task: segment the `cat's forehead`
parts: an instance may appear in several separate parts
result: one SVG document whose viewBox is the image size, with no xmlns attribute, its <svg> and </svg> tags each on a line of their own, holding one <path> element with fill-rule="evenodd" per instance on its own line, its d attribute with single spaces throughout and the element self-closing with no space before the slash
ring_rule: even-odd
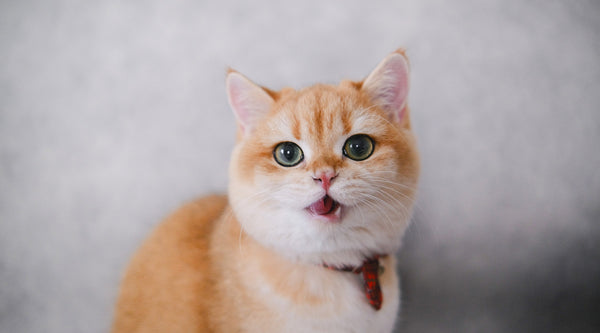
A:
<svg viewBox="0 0 600 333">
<path fill-rule="evenodd" d="M 281 135 L 290 135 L 297 140 L 312 140 L 317 139 L 321 141 L 329 137 L 335 137 L 348 135 L 356 133 L 365 133 L 376 134 L 382 130 L 386 121 L 380 112 L 356 89 L 350 86 L 340 86 L 318 85 L 298 91 L 288 91 L 277 104 L 270 118 L 270 128 Z"/>
</svg>

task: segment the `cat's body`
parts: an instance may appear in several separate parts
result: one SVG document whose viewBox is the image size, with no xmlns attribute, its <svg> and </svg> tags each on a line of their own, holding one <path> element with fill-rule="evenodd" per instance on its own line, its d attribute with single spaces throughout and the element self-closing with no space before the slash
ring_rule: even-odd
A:
<svg viewBox="0 0 600 333">
<path fill-rule="evenodd" d="M 403 52 L 396 52 L 387 57 L 364 82 L 356 83 L 346 81 L 338 86 L 318 85 L 298 91 L 288 89 L 277 93 L 258 87 L 236 72 L 229 72 L 227 83 L 229 98 L 239 123 L 238 139 L 231 161 L 229 198 L 213 196 L 186 205 L 159 226 L 136 254 L 124 279 L 112 332 L 392 332 L 400 300 L 394 256 L 410 217 L 418 174 L 418 159 L 405 101 L 408 89 L 408 68 Z M 363 287 L 365 272 L 375 273 L 374 284 L 381 292 Z M 367 262 L 377 262 L 386 269 L 378 274 L 365 268 Z M 343 270 L 348 267 L 363 275 Z"/>
<path fill-rule="evenodd" d="M 240 226 L 226 210 L 226 198 L 216 196 L 201 199 L 183 207 L 157 228 L 133 260 L 124 283 L 122 298 L 129 300 L 126 304 L 120 303 L 121 315 L 114 328 L 115 332 L 211 332 L 390 332 L 398 304 L 397 279 L 393 271 L 393 256 L 386 257 L 384 265 L 390 268 L 380 277 L 386 304 L 381 311 L 374 311 L 366 301 L 360 285 L 360 277 L 351 273 L 340 272 L 309 264 L 294 264 L 258 244 L 250 238 L 241 234 Z"/>
</svg>

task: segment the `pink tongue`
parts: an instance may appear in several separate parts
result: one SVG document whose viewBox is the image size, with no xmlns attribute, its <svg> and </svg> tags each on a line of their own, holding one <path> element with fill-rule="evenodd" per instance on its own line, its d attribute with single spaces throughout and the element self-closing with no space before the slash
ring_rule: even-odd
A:
<svg viewBox="0 0 600 333">
<path fill-rule="evenodd" d="M 326 214 L 331 211 L 333 204 L 333 200 L 328 196 L 326 196 L 314 203 L 309 206 L 310 211 L 318 215 L 322 215 Z"/>
</svg>

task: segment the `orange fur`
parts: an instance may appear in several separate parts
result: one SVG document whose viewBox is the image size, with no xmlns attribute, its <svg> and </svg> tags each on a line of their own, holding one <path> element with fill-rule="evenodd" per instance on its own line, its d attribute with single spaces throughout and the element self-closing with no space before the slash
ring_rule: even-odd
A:
<svg viewBox="0 0 600 333">
<path fill-rule="evenodd" d="M 378 90 L 378 76 L 365 88 L 363 82 L 343 81 L 339 86 L 317 85 L 298 91 L 289 88 L 276 92 L 252 84 L 230 69 L 228 76 L 235 75 L 236 92 L 246 94 L 234 106 L 273 105 L 261 115 L 252 115 L 253 123 L 244 123 L 246 114 L 257 111 L 249 107 L 240 113 L 237 142 L 232 156 L 229 197 L 210 196 L 185 205 L 156 228 L 135 255 L 124 277 L 116 309 L 112 332 L 267 332 L 298 331 L 391 331 L 400 297 L 393 253 L 399 247 L 400 239 L 409 221 L 419 170 L 417 150 L 406 107 L 402 119 L 385 112 L 385 107 L 374 103 L 373 91 Z M 305 193 L 321 190 L 313 176 L 324 170 L 332 170 L 340 174 L 333 183 L 330 195 L 341 201 L 345 214 L 339 222 L 325 222 L 308 218 L 301 208 L 293 208 Z M 359 275 L 323 268 L 322 263 L 338 265 L 360 263 L 364 255 L 391 254 L 379 261 L 387 268 L 379 278 L 385 301 L 381 311 L 371 309 L 364 298 Z M 368 160 L 359 163 L 342 155 L 341 146 L 345 138 L 356 133 L 371 135 L 377 149 Z M 276 143 L 293 140 L 306 149 L 305 158 L 297 167 L 285 168 L 273 161 L 273 150 Z M 289 193 L 286 184 L 303 187 Z M 259 103 L 245 105 L 243 102 L 259 97 Z M 393 54 L 384 61 L 401 61 Z M 354 198 L 362 193 L 369 196 L 359 200 Z M 264 93 L 252 95 L 260 88 Z"/>
</svg>

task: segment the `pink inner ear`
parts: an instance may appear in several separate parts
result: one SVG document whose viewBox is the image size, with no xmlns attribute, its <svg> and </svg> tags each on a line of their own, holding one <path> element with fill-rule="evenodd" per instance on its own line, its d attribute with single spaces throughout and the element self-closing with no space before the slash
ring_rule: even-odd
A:
<svg viewBox="0 0 600 333">
<path fill-rule="evenodd" d="M 244 130 L 244 125 L 248 120 L 248 110 L 244 106 L 242 102 L 243 99 L 241 86 L 239 78 L 236 76 L 233 77 L 229 76 L 227 84 L 229 101 L 232 108 L 235 114 L 238 119 L 241 129 Z"/>
<path fill-rule="evenodd" d="M 229 102 L 238 120 L 241 129 L 245 132 L 254 127 L 257 120 L 267 113 L 273 103 L 273 99 L 261 88 L 253 83 L 237 72 L 233 72 L 228 75 L 226 84 Z"/>
<path fill-rule="evenodd" d="M 392 62 L 390 71 L 395 79 L 394 81 L 389 83 L 393 86 L 389 88 L 389 97 L 391 109 L 397 111 L 401 121 L 404 111 L 404 106 L 408 93 L 408 69 L 403 59 L 400 61 L 396 61 Z"/>
<path fill-rule="evenodd" d="M 388 112 L 391 118 L 398 121 L 402 120 L 405 114 L 405 104 L 409 89 L 408 72 L 408 65 L 403 55 L 395 53 L 386 58 L 369 76 L 365 81 L 363 86 L 371 97 L 373 101 L 381 106 L 384 110 Z"/>
</svg>

